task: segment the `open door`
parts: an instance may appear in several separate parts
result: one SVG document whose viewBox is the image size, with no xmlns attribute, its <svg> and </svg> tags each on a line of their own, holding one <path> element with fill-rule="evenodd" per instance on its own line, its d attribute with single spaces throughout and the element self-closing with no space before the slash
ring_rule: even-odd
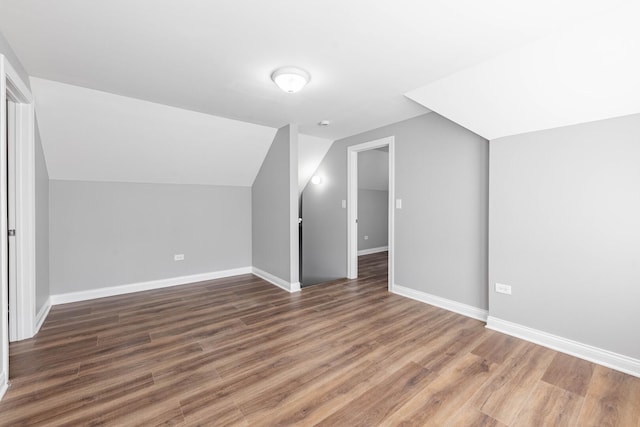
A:
<svg viewBox="0 0 640 427">
<path fill-rule="evenodd" d="M 4 56 L 0 55 L 0 251 L 0 360 L 2 369 L 0 373 L 0 397 L 5 392 L 9 376 L 8 339 L 15 340 L 30 338 L 35 334 L 35 196 L 34 119 L 33 98 L 26 84 Z M 10 168 L 13 180 L 10 187 L 8 183 Z M 9 243 L 9 235 L 11 229 L 13 234 L 11 247 Z M 10 202 L 12 206 L 11 210 L 6 209 Z M 8 254 L 10 246 L 13 255 Z M 7 161 L 10 154 L 12 162 Z"/>
</svg>

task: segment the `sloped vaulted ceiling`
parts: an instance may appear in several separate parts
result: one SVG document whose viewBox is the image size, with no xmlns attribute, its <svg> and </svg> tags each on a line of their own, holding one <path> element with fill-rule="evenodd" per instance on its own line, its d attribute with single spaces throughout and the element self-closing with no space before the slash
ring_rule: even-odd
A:
<svg viewBox="0 0 640 427">
<path fill-rule="evenodd" d="M 181 1 L 159 0 L 80 1 L 76 0 L 0 0 L 0 29 L 33 79 L 38 115 L 49 170 L 53 179 L 70 179 L 234 185 L 250 186 L 277 128 L 295 122 L 303 134 L 333 140 L 409 118 L 433 110 L 490 139 L 521 132 L 632 113 L 637 110 L 637 62 L 629 62 L 629 51 L 638 58 L 637 0 L 434 0 L 414 1 L 328 0 L 317 2 L 293 0 Z M 282 93 L 268 78 L 275 68 L 287 65 L 301 66 L 311 73 L 311 83 L 296 95 Z M 570 25 L 589 19 L 596 19 L 584 27 Z M 331 120 L 331 127 L 316 126 L 323 119 Z"/>
<path fill-rule="evenodd" d="M 178 0 L 114 0 L 92 1 L 66 0 L 0 0 L 0 28 L 31 76 L 277 128 L 293 122 L 299 125 L 300 132 L 333 140 L 420 115 L 428 110 L 404 97 L 404 93 L 547 35 L 570 22 L 599 14 L 625 0 L 334 0 L 312 1 L 290 0 Z M 269 79 L 275 68 L 293 64 L 306 69 L 312 75 L 308 87 L 294 96 L 279 91 Z M 318 121 L 326 119 L 333 123 L 328 127 L 317 127 Z"/>
<path fill-rule="evenodd" d="M 224 118 L 37 78 L 32 78 L 31 83 L 36 102 L 36 110 L 50 178 L 64 180 L 251 186 L 278 129 Z M 303 188 L 331 145 L 332 140 L 300 134 L 299 139 L 299 186 Z"/>
<path fill-rule="evenodd" d="M 223 118 L 41 79 L 32 78 L 31 83 L 36 103 L 36 110 L 49 172 L 50 179 L 158 183 L 251 186 L 275 134 L 277 129 Z"/>
<path fill-rule="evenodd" d="M 407 93 L 410 98 L 489 139 L 632 114 L 640 113 L 640 1 L 632 0 L 596 17 L 569 26 L 547 37 L 451 75 Z"/>
</svg>

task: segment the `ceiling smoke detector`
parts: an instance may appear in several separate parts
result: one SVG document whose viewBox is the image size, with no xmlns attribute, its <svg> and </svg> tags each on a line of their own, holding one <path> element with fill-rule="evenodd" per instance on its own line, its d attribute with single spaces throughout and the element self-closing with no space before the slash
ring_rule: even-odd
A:
<svg viewBox="0 0 640 427">
<path fill-rule="evenodd" d="M 325 127 L 330 125 L 330 121 L 328 120 L 321 120 L 318 124 L 318 126 Z"/>
</svg>

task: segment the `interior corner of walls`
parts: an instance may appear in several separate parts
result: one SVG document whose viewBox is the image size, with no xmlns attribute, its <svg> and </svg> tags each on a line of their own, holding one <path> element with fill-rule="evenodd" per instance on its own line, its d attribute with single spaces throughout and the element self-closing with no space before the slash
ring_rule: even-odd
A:
<svg viewBox="0 0 640 427">
<path fill-rule="evenodd" d="M 441 297 L 400 285 L 396 283 L 392 287 L 392 292 L 399 295 L 453 312 L 484 322 L 486 322 L 488 318 L 488 311 L 486 310 L 456 301 Z"/>
<path fill-rule="evenodd" d="M 50 295 L 45 302 L 36 315 L 36 319 L 34 335 L 38 333 L 46 320 L 52 306 Z"/>
<path fill-rule="evenodd" d="M 261 269 L 254 266 L 252 269 L 252 274 L 259 277 L 264 280 L 286 291 L 292 293 L 300 291 L 301 287 L 299 282 L 295 282 L 293 283 L 272 274 L 266 271 Z"/>
</svg>

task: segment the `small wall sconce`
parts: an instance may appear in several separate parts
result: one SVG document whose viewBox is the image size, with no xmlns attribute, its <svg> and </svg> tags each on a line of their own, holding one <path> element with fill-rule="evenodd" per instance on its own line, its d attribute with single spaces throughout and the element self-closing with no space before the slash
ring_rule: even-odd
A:
<svg viewBox="0 0 640 427">
<path fill-rule="evenodd" d="M 317 185 L 322 184 L 323 180 L 323 178 L 322 177 L 318 175 L 314 175 L 311 179 L 311 183 L 315 185 Z"/>
</svg>

